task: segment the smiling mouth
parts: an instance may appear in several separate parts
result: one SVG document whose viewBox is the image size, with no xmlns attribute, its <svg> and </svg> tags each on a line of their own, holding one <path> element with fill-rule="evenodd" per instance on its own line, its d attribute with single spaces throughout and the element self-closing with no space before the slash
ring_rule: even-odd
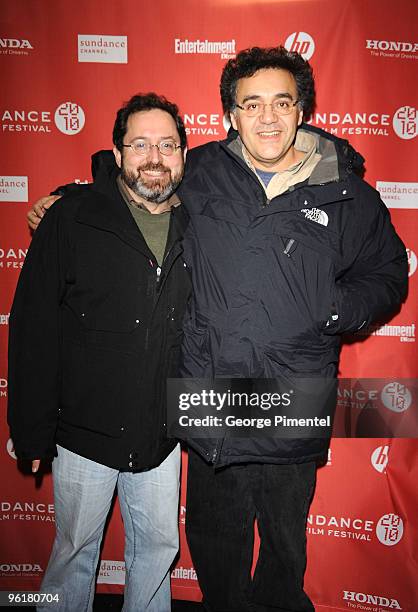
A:
<svg viewBox="0 0 418 612">
<path fill-rule="evenodd" d="M 279 131 L 274 131 L 268 132 L 264 131 L 262 132 L 258 132 L 258 135 L 262 137 L 275 137 L 279 136 L 281 132 Z"/>
</svg>

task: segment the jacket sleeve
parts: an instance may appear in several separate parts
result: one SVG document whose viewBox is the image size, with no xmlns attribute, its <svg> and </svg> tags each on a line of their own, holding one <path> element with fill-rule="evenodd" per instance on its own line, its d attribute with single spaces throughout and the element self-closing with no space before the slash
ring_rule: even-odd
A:
<svg viewBox="0 0 418 612">
<path fill-rule="evenodd" d="M 46 458 L 56 456 L 55 433 L 58 419 L 60 346 L 60 304 L 65 286 L 65 274 L 68 245 L 68 240 L 62 228 L 62 206 L 49 210 L 34 236 L 19 278 L 11 311 L 9 335 L 8 410 L 8 422 L 17 457 L 24 459 Z"/>
<path fill-rule="evenodd" d="M 408 285 L 408 266 L 406 250 L 391 222 L 389 212 L 376 191 L 362 181 L 359 198 L 356 203 L 357 214 L 352 215 L 350 224 L 346 227 L 343 247 L 348 265 L 336 283 L 334 310 L 324 333 L 328 334 L 356 332 L 374 322 L 383 320 L 393 313 L 406 298 Z"/>
</svg>

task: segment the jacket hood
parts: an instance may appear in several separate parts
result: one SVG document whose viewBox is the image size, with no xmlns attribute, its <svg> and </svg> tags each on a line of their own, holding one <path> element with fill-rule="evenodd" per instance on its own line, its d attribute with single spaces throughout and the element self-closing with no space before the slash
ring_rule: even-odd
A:
<svg viewBox="0 0 418 612">
<path fill-rule="evenodd" d="M 335 136 L 320 128 L 304 123 L 299 127 L 298 132 L 306 132 L 315 138 L 316 144 L 316 152 L 321 155 L 321 160 L 315 168 L 309 180 L 309 184 L 322 184 L 343 179 L 350 173 L 354 173 L 362 177 L 365 171 L 363 156 L 354 149 L 347 140 Z M 243 160 L 241 152 L 241 143 L 239 133 L 231 127 L 226 139 L 220 143 L 236 156 Z"/>
</svg>

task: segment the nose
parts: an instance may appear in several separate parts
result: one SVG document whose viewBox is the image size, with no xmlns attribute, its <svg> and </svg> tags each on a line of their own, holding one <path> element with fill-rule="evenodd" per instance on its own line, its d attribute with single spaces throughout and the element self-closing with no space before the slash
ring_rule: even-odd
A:
<svg viewBox="0 0 418 612">
<path fill-rule="evenodd" d="M 273 109 L 273 108 L 272 104 L 264 104 L 264 106 L 262 112 L 259 117 L 262 122 L 268 124 L 275 123 L 277 120 L 277 114 Z"/>
<path fill-rule="evenodd" d="M 157 145 L 152 145 L 150 148 L 149 154 L 149 158 L 151 159 L 153 163 L 158 163 L 160 160 L 160 154 L 161 156 L 159 149 Z"/>
</svg>

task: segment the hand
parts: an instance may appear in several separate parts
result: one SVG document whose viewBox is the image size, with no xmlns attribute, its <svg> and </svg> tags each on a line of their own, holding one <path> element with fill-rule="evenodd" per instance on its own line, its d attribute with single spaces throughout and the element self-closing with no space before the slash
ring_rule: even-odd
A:
<svg viewBox="0 0 418 612">
<path fill-rule="evenodd" d="M 55 201 L 62 196 L 52 195 L 54 196 L 45 196 L 36 201 L 32 207 L 27 214 L 27 219 L 29 227 L 32 231 L 36 230 L 40 222 L 46 211 Z"/>
<path fill-rule="evenodd" d="M 37 473 L 40 465 L 40 459 L 36 459 L 32 460 L 32 473 Z"/>
</svg>

